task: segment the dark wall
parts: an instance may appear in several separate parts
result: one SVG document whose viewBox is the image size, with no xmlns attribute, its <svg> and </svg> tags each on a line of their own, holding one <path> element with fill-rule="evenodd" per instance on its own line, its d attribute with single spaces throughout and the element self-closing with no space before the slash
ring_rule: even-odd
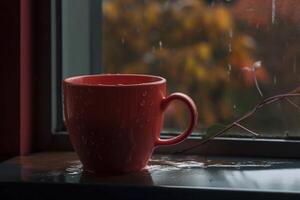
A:
<svg viewBox="0 0 300 200">
<path fill-rule="evenodd" d="M 0 3 L 0 52 L 0 101 L 0 158 L 12 156 L 19 154 L 19 147 L 20 109 L 20 105 L 19 101 L 20 97 L 20 66 L 19 68 L 20 60 L 20 0 L 1 0 Z"/>
</svg>

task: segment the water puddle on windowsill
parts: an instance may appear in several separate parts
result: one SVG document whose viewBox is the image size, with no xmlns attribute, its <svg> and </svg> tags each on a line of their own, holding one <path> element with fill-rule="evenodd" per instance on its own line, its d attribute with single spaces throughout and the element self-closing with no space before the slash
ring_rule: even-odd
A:
<svg viewBox="0 0 300 200">
<path fill-rule="evenodd" d="M 81 174 L 83 170 L 82 163 L 78 160 L 74 161 L 68 163 L 71 164 L 65 169 L 65 173 L 68 175 L 76 175 Z"/>
<path fill-rule="evenodd" d="M 292 162 L 286 161 L 278 161 L 256 160 L 237 160 L 239 159 L 233 160 L 205 159 L 202 157 L 192 156 L 184 159 L 174 158 L 166 156 L 163 156 L 159 158 L 152 158 L 149 162 L 148 166 L 146 168 L 149 172 L 160 171 L 186 170 L 195 169 L 219 168 L 234 169 L 257 169 L 261 168 L 262 169 L 270 168 L 283 167 L 293 163 Z"/>
<path fill-rule="evenodd" d="M 144 169 L 150 172 L 168 171 L 185 170 L 191 170 L 213 168 L 238 169 L 249 169 L 247 170 L 256 169 L 261 169 L 281 167 L 288 167 L 294 162 L 286 161 L 258 160 L 234 159 L 236 160 L 215 159 L 217 158 L 208 159 L 203 157 L 197 156 L 182 156 L 154 155 L 150 160 L 147 167 Z M 76 175 L 81 174 L 83 170 L 81 162 L 78 160 L 68 163 L 70 164 L 65 170 L 65 174 L 70 175 Z"/>
</svg>

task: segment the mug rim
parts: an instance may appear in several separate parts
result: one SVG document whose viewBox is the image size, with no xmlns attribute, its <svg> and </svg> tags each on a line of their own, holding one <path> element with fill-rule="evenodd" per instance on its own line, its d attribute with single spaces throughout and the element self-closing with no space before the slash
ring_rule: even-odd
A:
<svg viewBox="0 0 300 200">
<path fill-rule="evenodd" d="M 157 85 L 161 84 L 166 83 L 166 79 L 160 76 L 151 75 L 145 74 L 94 74 L 90 75 L 81 75 L 69 77 L 64 79 L 63 82 L 66 84 L 74 86 L 78 86 L 85 87 L 83 86 L 90 87 L 132 87 L 153 85 Z M 98 77 L 106 77 L 104 76 L 109 76 L 122 77 L 120 76 L 127 77 L 135 77 L 154 78 L 158 80 L 152 81 L 139 83 L 127 84 L 100 84 L 82 83 L 74 82 L 74 80 L 83 79 L 81 78 Z"/>
</svg>

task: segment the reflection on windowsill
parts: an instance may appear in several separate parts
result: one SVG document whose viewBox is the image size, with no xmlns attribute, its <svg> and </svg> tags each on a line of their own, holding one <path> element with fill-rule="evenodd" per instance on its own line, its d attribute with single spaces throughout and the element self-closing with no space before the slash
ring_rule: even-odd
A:
<svg viewBox="0 0 300 200">
<path fill-rule="evenodd" d="M 278 159 L 240 158 L 234 157 L 205 157 L 194 155 L 166 155 L 154 154 L 146 169 L 138 172 L 118 176 L 104 177 L 98 177 L 93 174 L 83 172 L 81 163 L 74 152 L 51 152 L 34 154 L 26 157 L 18 157 L 0 164 L 0 181 L 7 181 L 33 182 L 54 183 L 94 183 L 123 185 L 148 186 L 172 186 L 176 187 L 209 188 L 246 189 L 256 190 L 291 191 L 297 192 L 300 185 L 300 161 L 296 160 Z"/>
</svg>

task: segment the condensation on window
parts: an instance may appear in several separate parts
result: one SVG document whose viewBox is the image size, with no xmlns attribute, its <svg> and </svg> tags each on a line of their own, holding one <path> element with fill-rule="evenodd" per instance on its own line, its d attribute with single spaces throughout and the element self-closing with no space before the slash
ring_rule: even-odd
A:
<svg viewBox="0 0 300 200">
<path fill-rule="evenodd" d="M 264 98 L 275 95 L 288 92 L 300 85 L 300 70 L 298 66 L 300 53 L 300 3 L 296 0 L 158 0 L 103 0 L 103 51 L 104 71 L 111 73 L 138 73 L 160 75 L 167 79 L 169 92 L 179 91 L 189 94 L 195 101 L 199 111 L 199 133 L 215 123 L 228 124 L 244 114 Z M 266 106 L 243 124 L 265 137 L 275 137 L 298 136 L 300 116 L 300 111 L 290 104 L 283 101 Z M 184 129 L 187 121 L 186 108 L 180 105 L 174 104 L 168 110 L 166 114 L 165 129 L 174 131 Z M 295 97 L 293 103 L 300 103 Z M 239 133 L 240 129 L 233 131 Z"/>
</svg>

